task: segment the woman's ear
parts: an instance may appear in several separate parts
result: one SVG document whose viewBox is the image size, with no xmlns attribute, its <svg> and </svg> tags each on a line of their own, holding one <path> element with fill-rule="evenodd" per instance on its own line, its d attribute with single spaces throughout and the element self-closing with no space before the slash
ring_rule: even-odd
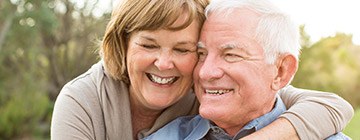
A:
<svg viewBox="0 0 360 140">
<path fill-rule="evenodd" d="M 277 70 L 277 74 L 272 84 L 272 89 L 274 90 L 278 90 L 282 88 L 288 84 L 289 83 L 290 83 L 296 72 L 298 68 L 298 60 L 293 55 L 289 54 L 284 54 L 286 55 L 281 55 L 277 60 L 276 64 Z"/>
</svg>

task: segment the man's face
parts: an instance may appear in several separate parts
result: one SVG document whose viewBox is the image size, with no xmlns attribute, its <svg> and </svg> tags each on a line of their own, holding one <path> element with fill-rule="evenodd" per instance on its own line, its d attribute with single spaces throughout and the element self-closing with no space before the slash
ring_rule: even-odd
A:
<svg viewBox="0 0 360 140">
<path fill-rule="evenodd" d="M 272 109 L 274 103 L 276 91 L 271 89 L 271 85 L 276 74 L 276 66 L 265 63 L 265 57 L 263 48 L 254 38 L 255 32 L 258 22 L 259 15 L 246 9 L 236 10 L 227 16 L 214 14 L 210 15 L 204 24 L 201 34 L 198 53 L 199 53 L 199 61 L 194 71 L 195 92 L 200 102 L 200 115 L 205 118 L 212 120 L 219 126 L 225 129 L 236 129 L 240 130 L 247 122 L 268 112 Z"/>
</svg>

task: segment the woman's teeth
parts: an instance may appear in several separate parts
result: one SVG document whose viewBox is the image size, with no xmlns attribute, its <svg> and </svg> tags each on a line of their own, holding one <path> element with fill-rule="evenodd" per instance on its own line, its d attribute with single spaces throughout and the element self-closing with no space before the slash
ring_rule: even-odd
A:
<svg viewBox="0 0 360 140">
<path fill-rule="evenodd" d="M 229 92 L 233 90 L 205 90 L 206 93 L 209 94 L 221 95 Z"/>
<path fill-rule="evenodd" d="M 168 78 L 163 78 L 150 74 L 148 74 L 148 76 L 150 79 L 152 81 L 158 84 L 170 84 L 174 82 L 176 82 L 174 81 L 178 78 L 174 77 Z"/>
</svg>

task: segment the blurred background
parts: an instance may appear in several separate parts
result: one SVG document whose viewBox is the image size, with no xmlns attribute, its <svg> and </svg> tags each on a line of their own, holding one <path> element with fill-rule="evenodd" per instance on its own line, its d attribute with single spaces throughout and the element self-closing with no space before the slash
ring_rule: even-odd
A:
<svg viewBox="0 0 360 140">
<path fill-rule="evenodd" d="M 54 102 L 62 86 L 67 82 L 84 72 L 100 59 L 97 53 L 98 43 L 104 32 L 106 24 L 109 20 L 111 10 L 118 0 L 0 0 L 0 140 L 7 139 L 35 140 L 50 139 L 50 123 Z M 334 92 L 348 101 L 354 107 L 356 114 L 344 132 L 355 140 L 360 140 L 360 100 L 360 44 L 359 38 L 360 34 L 360 25 L 359 20 L 354 20 L 360 16 L 353 6 L 356 0 L 343 0 L 338 2 L 321 0 L 317 3 L 305 0 L 271 0 L 289 14 L 300 24 L 303 48 L 301 58 L 300 66 L 292 85 L 299 87 Z"/>
</svg>

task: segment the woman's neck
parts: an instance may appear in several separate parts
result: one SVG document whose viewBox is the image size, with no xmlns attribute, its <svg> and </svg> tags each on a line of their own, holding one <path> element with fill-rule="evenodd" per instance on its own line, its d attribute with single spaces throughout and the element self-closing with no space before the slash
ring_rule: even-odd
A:
<svg viewBox="0 0 360 140">
<path fill-rule="evenodd" d="M 154 110 L 147 108 L 143 105 L 142 104 L 135 101 L 133 97 L 132 98 L 130 94 L 130 98 L 131 112 L 133 136 L 134 139 L 137 139 L 137 134 L 142 130 L 147 128 L 151 128 L 154 124 L 156 120 L 160 115 L 163 110 Z"/>
</svg>

